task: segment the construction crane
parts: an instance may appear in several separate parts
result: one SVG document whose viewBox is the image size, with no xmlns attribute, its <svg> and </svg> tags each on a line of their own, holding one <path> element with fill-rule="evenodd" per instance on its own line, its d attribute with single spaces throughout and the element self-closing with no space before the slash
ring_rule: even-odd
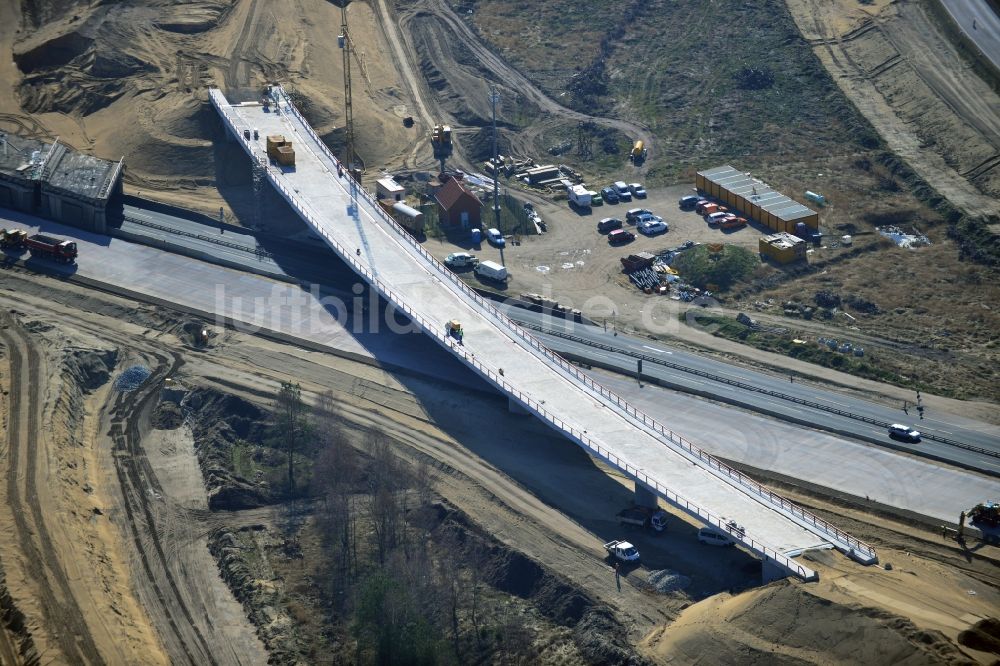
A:
<svg viewBox="0 0 1000 666">
<path fill-rule="evenodd" d="M 350 53 L 354 48 L 348 29 L 347 14 L 347 8 L 348 0 L 342 0 L 341 9 L 342 20 L 341 33 L 338 39 L 338 45 L 342 49 L 343 59 L 345 106 L 345 152 L 342 160 L 351 175 L 355 175 L 354 132 L 351 81 L 351 70 Z"/>
</svg>

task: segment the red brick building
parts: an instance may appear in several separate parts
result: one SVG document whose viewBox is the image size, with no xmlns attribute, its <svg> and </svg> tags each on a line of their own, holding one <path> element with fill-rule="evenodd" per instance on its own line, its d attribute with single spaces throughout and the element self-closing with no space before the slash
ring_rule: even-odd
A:
<svg viewBox="0 0 1000 666">
<path fill-rule="evenodd" d="M 479 199 L 458 180 L 451 178 L 435 193 L 435 199 L 438 205 L 439 221 L 442 226 L 460 226 L 465 229 L 480 226 L 482 204 Z"/>
</svg>

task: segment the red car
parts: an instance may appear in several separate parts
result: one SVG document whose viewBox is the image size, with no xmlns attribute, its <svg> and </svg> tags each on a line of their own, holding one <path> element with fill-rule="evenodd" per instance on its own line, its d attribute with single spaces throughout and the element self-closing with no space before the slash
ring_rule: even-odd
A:
<svg viewBox="0 0 1000 666">
<path fill-rule="evenodd" d="M 626 243 L 633 241 L 635 238 L 635 234 L 623 229 L 620 229 L 609 232 L 608 239 L 609 244 L 614 245 Z"/>
<path fill-rule="evenodd" d="M 737 229 L 747 225 L 749 221 L 745 218 L 741 217 L 732 214 L 728 214 L 719 224 L 720 229 Z"/>
</svg>

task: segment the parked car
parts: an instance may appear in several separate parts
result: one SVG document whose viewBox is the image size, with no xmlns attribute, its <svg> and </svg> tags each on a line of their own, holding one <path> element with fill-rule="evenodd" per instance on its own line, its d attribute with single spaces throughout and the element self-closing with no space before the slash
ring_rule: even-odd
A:
<svg viewBox="0 0 1000 666">
<path fill-rule="evenodd" d="M 632 197 L 631 191 L 629 189 L 627 184 L 622 181 L 617 181 L 612 184 L 619 196 L 620 201 L 631 201 Z"/>
<path fill-rule="evenodd" d="M 695 195 L 688 195 L 680 198 L 679 203 L 679 207 L 683 210 L 690 210 L 694 209 L 696 205 L 702 199 Z"/>
<path fill-rule="evenodd" d="M 734 544 L 734 541 L 728 536 L 714 529 L 705 527 L 698 530 L 698 541 L 705 544 L 716 546 L 729 546 Z"/>
<path fill-rule="evenodd" d="M 631 194 L 637 198 L 646 198 L 647 194 L 643 186 L 639 183 L 632 183 L 628 185 Z"/>
<path fill-rule="evenodd" d="M 710 202 L 703 206 L 701 214 L 705 216 L 718 212 L 726 213 L 729 212 L 727 207 L 723 206 L 719 204 Z"/>
<path fill-rule="evenodd" d="M 900 424 L 891 424 L 888 429 L 888 433 L 891 438 L 914 443 L 921 441 L 921 433 L 918 431 L 908 426 Z"/>
<path fill-rule="evenodd" d="M 500 231 L 495 228 L 489 228 L 487 231 L 487 239 L 490 244 L 496 247 L 501 248 L 505 247 L 505 240 Z"/>
<path fill-rule="evenodd" d="M 603 205 L 604 202 L 602 194 L 598 192 L 590 191 L 591 199 L 591 206 Z"/>
<path fill-rule="evenodd" d="M 651 216 L 653 217 L 642 222 L 638 226 L 638 231 L 648 236 L 654 235 L 667 232 L 669 228 L 667 224 L 660 218 L 656 216 Z"/>
<path fill-rule="evenodd" d="M 626 222 L 634 224 L 636 223 L 638 219 L 644 215 L 652 215 L 652 212 L 647 209 L 641 208 L 635 208 L 629 209 L 626 213 Z"/>
<path fill-rule="evenodd" d="M 714 203 L 709 200 L 704 198 L 700 198 L 695 205 L 695 212 L 699 214 L 704 214 L 704 210 L 706 206 Z"/>
<path fill-rule="evenodd" d="M 749 221 L 745 218 L 741 217 L 732 214 L 728 214 L 726 218 L 718 224 L 721 229 L 737 229 L 747 225 Z"/>
<path fill-rule="evenodd" d="M 600 233 L 607 233 L 616 229 L 621 229 L 623 225 L 622 220 L 615 218 L 604 218 L 597 224 L 597 228 Z"/>
<path fill-rule="evenodd" d="M 614 245 L 627 243 L 633 241 L 636 235 L 626 230 L 618 229 L 611 231 L 608 235 L 608 240 L 609 244 Z"/>
<path fill-rule="evenodd" d="M 613 186 L 609 186 L 601 189 L 600 193 L 604 201 L 610 204 L 617 204 L 620 199 L 617 191 Z"/>
<path fill-rule="evenodd" d="M 465 268 L 471 266 L 475 266 L 478 262 L 477 257 L 469 253 L 464 252 L 450 253 L 445 259 L 444 263 L 451 268 Z"/>
<path fill-rule="evenodd" d="M 724 212 L 714 212 L 706 215 L 705 218 L 706 223 L 712 226 L 718 225 L 726 216 L 728 214 Z"/>
</svg>

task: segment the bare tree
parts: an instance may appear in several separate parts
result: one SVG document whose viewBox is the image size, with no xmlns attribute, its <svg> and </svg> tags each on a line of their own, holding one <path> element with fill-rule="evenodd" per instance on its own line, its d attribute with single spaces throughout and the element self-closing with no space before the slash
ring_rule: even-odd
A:
<svg viewBox="0 0 1000 666">
<path fill-rule="evenodd" d="M 317 405 L 318 417 L 316 429 L 320 450 L 313 468 L 313 491 L 324 501 L 321 516 L 323 531 L 333 548 L 332 554 L 333 564 L 340 574 L 334 577 L 334 585 L 343 588 L 348 578 L 356 572 L 357 556 L 357 524 L 355 506 L 355 494 L 361 471 L 357 452 L 329 410 L 322 407 L 323 395 Z"/>
<path fill-rule="evenodd" d="M 387 439 L 379 435 L 371 435 L 369 439 L 369 448 L 372 459 L 371 470 L 369 476 L 369 514 L 379 556 L 379 562 L 383 565 L 389 551 L 402 543 L 406 547 L 405 531 L 402 527 L 406 508 L 407 490 L 410 484 L 411 476 L 407 467 L 392 451 Z"/>
<path fill-rule="evenodd" d="M 306 406 L 302 400 L 300 385 L 289 382 L 282 382 L 276 401 L 275 407 L 277 420 L 276 425 L 279 437 L 287 453 L 288 483 L 289 494 L 294 494 L 295 490 L 294 465 L 294 454 L 306 439 L 309 428 Z"/>
</svg>

